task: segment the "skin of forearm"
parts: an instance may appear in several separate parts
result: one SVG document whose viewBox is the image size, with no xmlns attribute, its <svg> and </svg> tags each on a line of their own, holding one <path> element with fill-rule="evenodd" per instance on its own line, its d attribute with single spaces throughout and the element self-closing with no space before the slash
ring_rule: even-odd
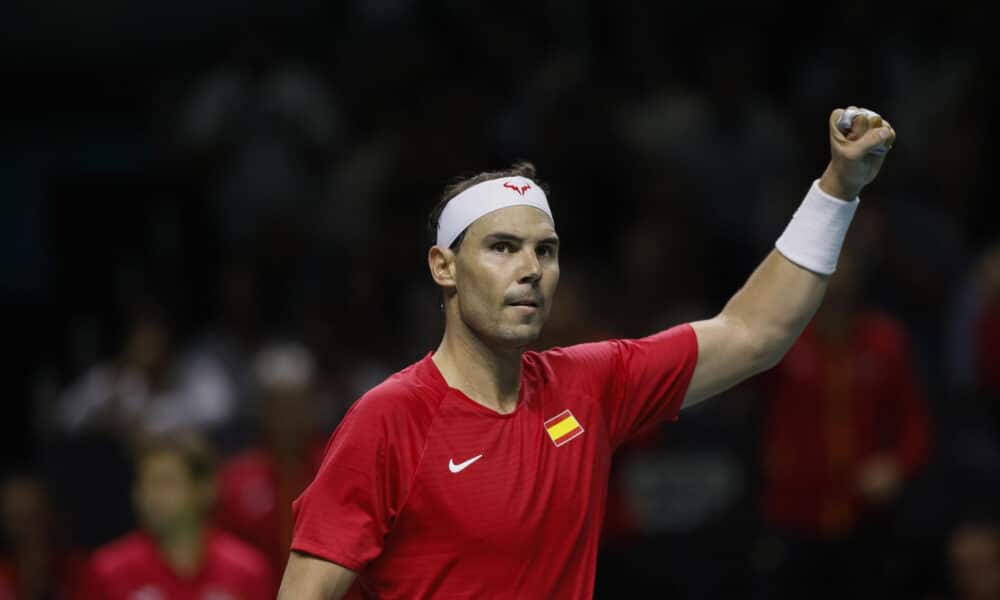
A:
<svg viewBox="0 0 1000 600">
<path fill-rule="evenodd" d="M 825 294 L 828 285 L 829 277 L 812 272 L 791 262 L 776 250 L 772 251 L 750 276 L 746 283 L 730 300 L 722 311 L 725 317 L 745 328 L 747 333 L 745 337 L 753 343 L 762 370 L 776 364 L 792 345 L 817 310 Z"/>
<path fill-rule="evenodd" d="M 725 316 L 744 327 L 755 348 L 755 354 L 760 357 L 760 369 L 766 369 L 780 361 L 816 312 L 826 292 L 829 276 L 812 272 L 788 260 L 776 250 L 772 250 L 750 277 L 742 289 L 735 294 L 723 310 Z M 827 194 L 846 201 L 855 199 L 862 189 L 861 185 L 847 181 L 838 175 L 831 164 L 820 177 L 819 188 Z"/>
</svg>

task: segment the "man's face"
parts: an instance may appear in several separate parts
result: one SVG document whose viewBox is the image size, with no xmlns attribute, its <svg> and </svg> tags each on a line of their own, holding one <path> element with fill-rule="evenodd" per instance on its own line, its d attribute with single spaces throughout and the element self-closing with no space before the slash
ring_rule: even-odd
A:
<svg viewBox="0 0 1000 600">
<path fill-rule="evenodd" d="M 197 480 L 192 475 L 189 468 L 178 455 L 166 452 L 158 452 L 145 457 L 139 462 L 134 498 L 138 514 L 143 525 L 157 537 L 162 537 L 179 528 L 186 528 L 200 523 L 210 507 L 212 492 L 210 483 Z"/>
<path fill-rule="evenodd" d="M 464 324 L 481 338 L 491 343 L 510 348 L 519 348 L 529 345 L 537 339 L 547 318 L 559 279 L 558 240 L 552 221 L 544 212 L 529 206 L 515 206 L 498 210 L 484 216 L 469 226 L 456 257 L 455 281 L 456 298 L 460 316 Z"/>
</svg>

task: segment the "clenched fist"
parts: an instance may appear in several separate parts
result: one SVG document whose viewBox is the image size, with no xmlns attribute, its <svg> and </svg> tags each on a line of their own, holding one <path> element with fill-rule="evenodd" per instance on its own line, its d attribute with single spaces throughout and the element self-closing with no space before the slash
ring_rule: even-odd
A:
<svg viewBox="0 0 1000 600">
<path fill-rule="evenodd" d="M 874 112 L 851 106 L 846 111 L 847 119 L 842 119 L 845 115 L 845 109 L 837 109 L 832 112 L 829 122 L 829 131 L 831 147 L 831 160 L 819 183 L 821 189 L 832 196 L 846 200 L 853 200 L 867 184 L 874 180 L 880 169 L 887 154 L 895 142 L 896 132 L 888 122 Z"/>
</svg>

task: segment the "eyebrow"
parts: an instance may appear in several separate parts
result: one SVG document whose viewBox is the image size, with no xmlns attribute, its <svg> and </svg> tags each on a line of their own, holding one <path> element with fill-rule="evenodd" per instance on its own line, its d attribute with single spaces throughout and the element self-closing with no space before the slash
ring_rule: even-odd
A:
<svg viewBox="0 0 1000 600">
<path fill-rule="evenodd" d="M 496 232 L 485 236 L 484 240 L 489 241 L 507 241 L 519 243 L 523 243 L 524 238 L 508 232 Z M 539 245 L 548 244 L 558 246 L 560 241 L 558 237 L 554 235 L 542 239 L 538 243 Z"/>
</svg>

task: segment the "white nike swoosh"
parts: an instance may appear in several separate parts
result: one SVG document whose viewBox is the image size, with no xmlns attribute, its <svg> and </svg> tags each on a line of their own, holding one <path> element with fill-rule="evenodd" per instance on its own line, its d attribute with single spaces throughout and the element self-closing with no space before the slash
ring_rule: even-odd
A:
<svg viewBox="0 0 1000 600">
<path fill-rule="evenodd" d="M 463 462 L 456 465 L 453 460 L 449 460 L 449 469 L 451 473 L 457 473 L 463 470 L 483 456 L 484 455 L 480 454 Z"/>
</svg>

